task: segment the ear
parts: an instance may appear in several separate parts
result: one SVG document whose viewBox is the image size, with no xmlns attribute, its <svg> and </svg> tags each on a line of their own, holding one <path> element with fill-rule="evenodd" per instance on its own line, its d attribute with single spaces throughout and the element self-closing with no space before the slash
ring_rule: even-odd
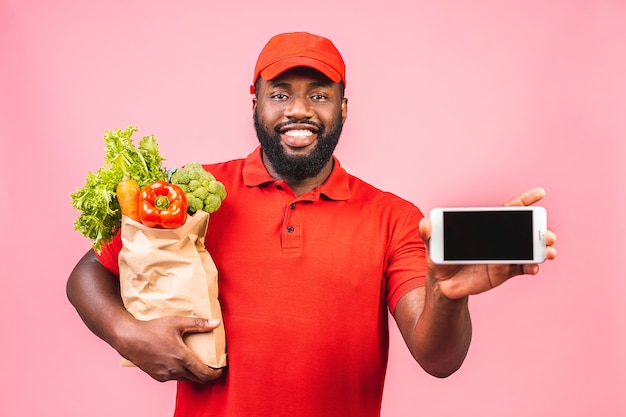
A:
<svg viewBox="0 0 626 417">
<path fill-rule="evenodd" d="M 257 99 L 255 95 L 252 99 L 252 107 L 253 113 L 256 109 L 257 103 Z"/>
<path fill-rule="evenodd" d="M 342 121 L 344 124 L 347 118 L 348 104 L 348 99 L 344 97 L 342 100 L 341 109 L 342 119 Z"/>
</svg>

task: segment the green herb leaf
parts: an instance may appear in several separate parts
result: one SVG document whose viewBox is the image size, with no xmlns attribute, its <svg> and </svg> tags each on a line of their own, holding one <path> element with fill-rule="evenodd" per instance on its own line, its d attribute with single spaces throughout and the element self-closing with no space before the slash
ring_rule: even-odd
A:
<svg viewBox="0 0 626 417">
<path fill-rule="evenodd" d="M 121 226 L 121 212 L 116 194 L 116 190 L 118 183 L 125 179 L 134 179 L 142 187 L 152 182 L 165 179 L 166 174 L 162 164 L 164 160 L 159 153 L 157 142 L 153 135 L 143 137 L 136 148 L 131 137 L 137 128 L 130 125 L 126 130 L 107 130 L 104 135 L 105 149 L 105 164 L 95 172 L 89 172 L 84 186 L 70 195 L 73 207 L 80 211 L 80 215 L 74 222 L 75 230 L 79 232 L 92 241 L 92 248 L 99 253 L 104 245 L 108 243 L 117 233 Z"/>
</svg>

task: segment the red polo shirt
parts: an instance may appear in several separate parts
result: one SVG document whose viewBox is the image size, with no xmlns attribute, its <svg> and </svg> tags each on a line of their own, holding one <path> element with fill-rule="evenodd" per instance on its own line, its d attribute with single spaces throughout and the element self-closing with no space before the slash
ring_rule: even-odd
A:
<svg viewBox="0 0 626 417">
<path fill-rule="evenodd" d="M 271 178 L 262 163 L 260 147 L 246 158 L 204 167 L 225 184 L 228 196 L 219 210 L 211 215 L 206 244 L 219 270 L 220 299 L 226 333 L 229 365 L 221 379 L 205 385 L 179 382 L 175 416 L 307 417 L 379 416 L 388 352 L 387 308 L 394 309 L 399 298 L 409 290 L 424 285 L 425 267 L 424 245 L 418 234 L 418 224 L 422 214 L 414 205 L 390 193 L 381 191 L 347 173 L 335 158 L 333 171 L 324 184 L 298 198 L 285 183 Z M 100 256 L 102 263 L 115 273 L 119 242 L 114 242 Z"/>
</svg>

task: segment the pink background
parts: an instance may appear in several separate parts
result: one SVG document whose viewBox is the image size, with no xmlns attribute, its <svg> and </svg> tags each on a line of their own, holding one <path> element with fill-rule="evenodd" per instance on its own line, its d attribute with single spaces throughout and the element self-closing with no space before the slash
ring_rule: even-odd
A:
<svg viewBox="0 0 626 417">
<path fill-rule="evenodd" d="M 625 274 L 618 264 L 624 257 L 626 226 L 626 2 L 620 0 L 444 1 L 361 1 L 347 6 L 335 0 L 301 3 L 273 0 L 263 2 L 143 1 L 112 0 L 108 2 L 3 0 L 0 4 L 0 206 L 2 301 L 0 305 L 2 344 L 1 414 L 9 416 L 170 416 L 173 409 L 174 383 L 157 383 L 135 369 L 119 368 L 117 354 L 86 329 L 64 296 L 65 279 L 89 242 L 72 230 L 75 217 L 68 195 L 102 164 L 102 133 L 107 129 L 138 125 L 140 135 L 155 134 L 170 167 L 191 161 L 212 162 L 246 155 L 255 146 L 248 89 L 256 56 L 271 34 L 302 29 L 329 36 L 343 53 L 348 67 L 349 118 L 337 153 L 343 165 L 356 175 L 416 203 L 426 212 L 439 205 L 498 204 L 533 186 L 545 186 L 550 225 L 559 235 L 559 260 L 542 266 L 541 276 L 515 279 L 499 289 L 472 299 L 475 339 L 463 369 L 444 381 L 429 377 L 412 361 L 394 326 L 383 416 L 617 416 L 626 414 Z"/>
</svg>

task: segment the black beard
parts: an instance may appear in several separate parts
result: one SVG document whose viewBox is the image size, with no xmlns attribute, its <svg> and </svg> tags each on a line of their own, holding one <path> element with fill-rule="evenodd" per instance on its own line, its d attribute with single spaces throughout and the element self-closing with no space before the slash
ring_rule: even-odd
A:
<svg viewBox="0 0 626 417">
<path fill-rule="evenodd" d="M 327 130 L 321 125 L 309 121 L 303 122 L 316 126 L 318 130 L 317 134 L 318 138 L 317 142 L 311 153 L 305 156 L 293 156 L 289 155 L 285 152 L 281 143 L 280 134 L 281 126 L 277 126 L 274 130 L 269 130 L 259 122 L 256 110 L 254 113 L 254 124 L 257 135 L 265 156 L 271 164 L 275 171 L 282 179 L 294 181 L 298 181 L 314 177 L 318 175 L 326 165 L 331 158 L 339 140 L 343 125 L 340 110 L 338 113 L 336 121 Z"/>
</svg>

